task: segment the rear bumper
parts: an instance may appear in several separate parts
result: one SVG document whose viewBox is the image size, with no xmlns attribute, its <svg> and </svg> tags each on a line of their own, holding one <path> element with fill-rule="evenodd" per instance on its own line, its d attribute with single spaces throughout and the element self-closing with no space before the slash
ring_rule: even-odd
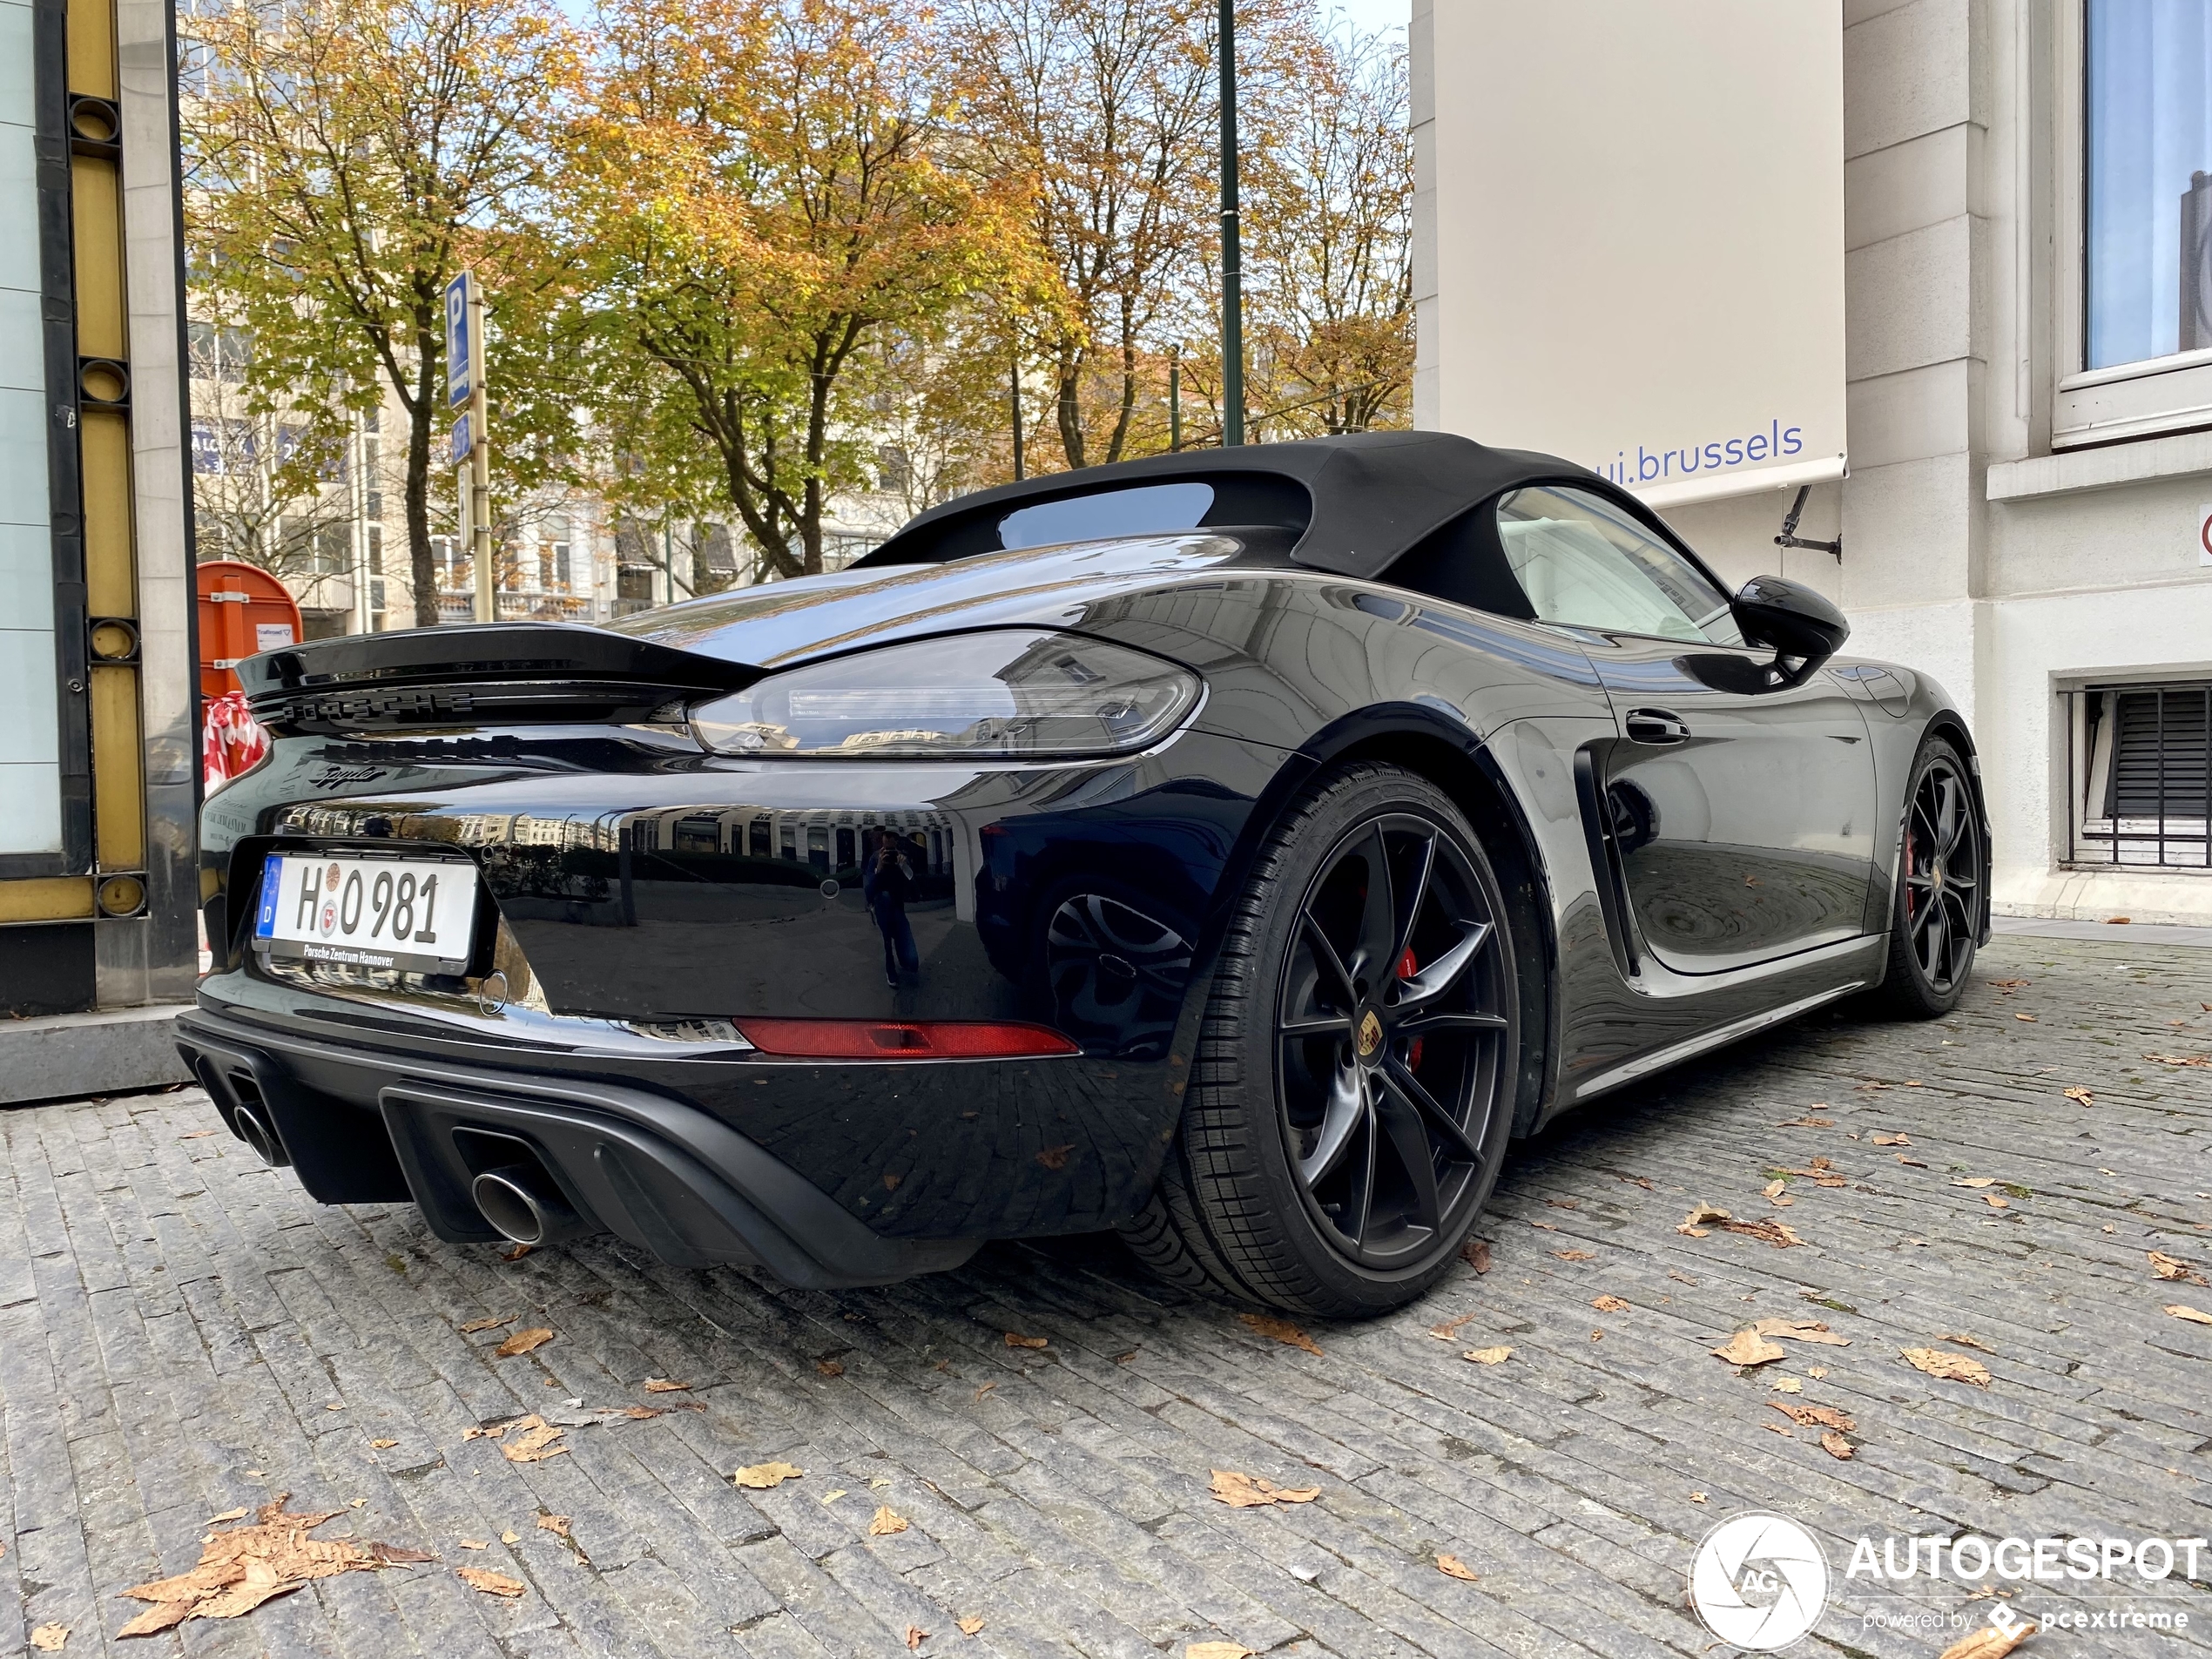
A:
<svg viewBox="0 0 2212 1659">
<path fill-rule="evenodd" d="M 514 1159 L 517 1143 L 536 1156 L 586 1220 L 676 1265 L 758 1264 L 794 1286 L 833 1287 L 881 1284 L 961 1264 L 981 1240 L 889 1238 L 876 1233 L 794 1170 L 705 1109 L 666 1095 L 592 1078 L 507 1072 L 363 1049 L 231 1020 L 202 1008 L 179 1016 L 179 1049 L 235 1133 L 241 1103 L 260 1107 L 310 1196 L 326 1204 L 414 1200 L 438 1237 L 457 1243 L 497 1239 L 468 1195 L 474 1175 Z"/>
</svg>

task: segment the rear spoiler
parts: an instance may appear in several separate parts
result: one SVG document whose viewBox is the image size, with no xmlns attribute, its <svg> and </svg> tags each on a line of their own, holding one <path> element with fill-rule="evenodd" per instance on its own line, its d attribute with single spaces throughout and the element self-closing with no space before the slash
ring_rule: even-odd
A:
<svg viewBox="0 0 2212 1659">
<path fill-rule="evenodd" d="M 738 690 L 762 677 L 763 670 L 577 624 L 524 622 L 452 625 L 321 639 L 246 658 L 237 669 L 254 718 L 276 734 L 328 735 L 428 725 L 573 723 L 612 724 L 681 718 L 680 705 L 704 695 Z"/>
</svg>

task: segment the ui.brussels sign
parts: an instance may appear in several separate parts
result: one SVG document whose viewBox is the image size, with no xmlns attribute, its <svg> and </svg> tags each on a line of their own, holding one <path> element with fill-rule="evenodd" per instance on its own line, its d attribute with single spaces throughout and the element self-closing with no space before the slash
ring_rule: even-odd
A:
<svg viewBox="0 0 2212 1659">
<path fill-rule="evenodd" d="M 1433 112 L 1426 142 L 1434 204 L 1420 212 L 1434 257 L 1434 301 L 1420 310 L 1424 418 L 1483 442 L 1555 453 L 1588 466 L 1661 506 L 1842 476 L 1845 448 L 1841 16 L 1837 5 L 1743 0 L 1457 0 L 1429 10 Z"/>
</svg>

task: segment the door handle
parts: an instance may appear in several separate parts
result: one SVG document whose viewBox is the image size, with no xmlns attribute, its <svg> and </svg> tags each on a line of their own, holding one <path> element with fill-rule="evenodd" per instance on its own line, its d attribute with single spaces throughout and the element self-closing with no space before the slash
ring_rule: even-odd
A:
<svg viewBox="0 0 2212 1659">
<path fill-rule="evenodd" d="M 1669 745 L 1686 742 L 1691 735 L 1689 726 L 1681 718 L 1668 711 L 1650 707 L 1629 710 L 1624 718 L 1625 730 L 1631 741 L 1648 745 Z"/>
</svg>

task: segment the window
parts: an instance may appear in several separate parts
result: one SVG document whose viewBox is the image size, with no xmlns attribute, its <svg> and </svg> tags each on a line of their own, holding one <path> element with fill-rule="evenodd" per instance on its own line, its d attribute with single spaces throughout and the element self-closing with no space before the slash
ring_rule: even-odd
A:
<svg viewBox="0 0 2212 1659">
<path fill-rule="evenodd" d="M 2054 275 L 2058 359 L 2051 438 L 2054 448 L 2185 429 L 2212 421 L 2212 11 L 2199 0 L 2087 0 L 2060 8 L 2057 220 L 2062 231 Z"/>
<path fill-rule="evenodd" d="M 244 381 L 250 357 L 251 333 L 244 328 L 194 321 L 188 323 L 188 359 L 190 377 L 234 384 Z"/>
<path fill-rule="evenodd" d="M 1009 550 L 1076 541 L 1188 529 L 1198 526 L 1215 499 L 1211 484 L 1184 482 L 1110 489 L 1022 508 L 1003 516 L 999 526 L 1001 546 Z"/>
<path fill-rule="evenodd" d="M 2212 869 L 2211 801 L 2208 801 L 2208 781 L 2212 779 L 2212 683 L 2180 683 L 2088 688 L 2067 693 L 2073 803 L 2068 862 L 2079 865 Z"/>
<path fill-rule="evenodd" d="M 1577 489 L 1541 487 L 1513 490 L 1497 503 L 1497 527 L 1505 558 L 1536 620 L 1596 631 L 1738 646 L 1745 643 L 1736 627 L 1727 597 L 1693 563 L 1660 540 L 1625 509 Z"/>
</svg>

